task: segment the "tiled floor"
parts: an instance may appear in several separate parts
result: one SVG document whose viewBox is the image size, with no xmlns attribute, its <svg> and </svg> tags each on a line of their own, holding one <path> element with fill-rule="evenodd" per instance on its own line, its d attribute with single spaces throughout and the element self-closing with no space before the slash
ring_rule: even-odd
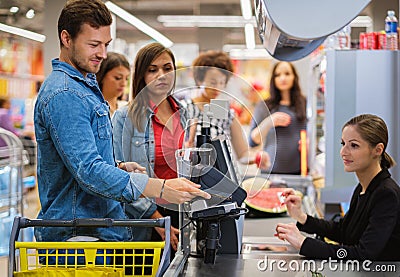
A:
<svg viewBox="0 0 400 277">
<path fill-rule="evenodd" d="M 24 195 L 26 201 L 25 203 L 24 216 L 30 218 L 36 218 L 36 216 L 39 210 L 39 204 L 37 191 L 38 190 L 34 189 Z M 8 266 L 8 256 L 0 256 L 0 277 L 5 277 L 7 276 Z"/>
</svg>

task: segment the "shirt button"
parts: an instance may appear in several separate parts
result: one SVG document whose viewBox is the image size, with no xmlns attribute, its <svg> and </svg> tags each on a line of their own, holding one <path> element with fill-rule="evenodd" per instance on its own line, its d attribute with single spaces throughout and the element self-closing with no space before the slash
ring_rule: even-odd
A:
<svg viewBox="0 0 400 277">
<path fill-rule="evenodd" d="M 139 145 L 139 141 L 137 141 L 136 140 L 135 145 Z"/>
</svg>

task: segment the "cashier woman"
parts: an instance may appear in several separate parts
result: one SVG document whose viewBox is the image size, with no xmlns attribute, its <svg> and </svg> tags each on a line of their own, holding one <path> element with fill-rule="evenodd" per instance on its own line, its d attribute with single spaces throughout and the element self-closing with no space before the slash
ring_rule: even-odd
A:
<svg viewBox="0 0 400 277">
<path fill-rule="evenodd" d="M 348 121 L 342 129 L 342 136 L 341 141 L 342 147 L 340 152 L 346 172 L 355 172 L 359 182 L 355 189 L 351 199 L 349 211 L 339 222 L 328 221 L 310 216 L 304 213 L 301 208 L 301 198 L 295 195 L 293 190 L 286 191 L 286 203 L 289 215 L 296 220 L 298 224 L 278 224 L 276 228 L 277 235 L 280 239 L 285 240 L 299 250 L 301 254 L 309 258 L 325 259 L 332 258 L 336 259 L 340 258 L 352 260 L 391 261 L 400 261 L 400 189 L 387 170 L 396 163 L 386 152 L 388 141 L 388 131 L 385 122 L 377 116 L 369 114 L 364 114 L 355 117 Z M 339 244 L 330 244 L 318 239 L 304 236 L 300 231 L 318 235 L 329 239 Z"/>
</svg>

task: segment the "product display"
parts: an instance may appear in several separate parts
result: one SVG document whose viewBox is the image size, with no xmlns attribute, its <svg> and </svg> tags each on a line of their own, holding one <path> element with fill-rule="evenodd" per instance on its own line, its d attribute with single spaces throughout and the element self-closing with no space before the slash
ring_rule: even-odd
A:
<svg viewBox="0 0 400 277">
<path fill-rule="evenodd" d="M 398 50 L 398 35 L 397 31 L 398 21 L 393 10 L 389 10 L 387 13 L 387 17 L 385 19 L 385 28 L 387 45 L 386 49 L 389 50 Z"/>
</svg>

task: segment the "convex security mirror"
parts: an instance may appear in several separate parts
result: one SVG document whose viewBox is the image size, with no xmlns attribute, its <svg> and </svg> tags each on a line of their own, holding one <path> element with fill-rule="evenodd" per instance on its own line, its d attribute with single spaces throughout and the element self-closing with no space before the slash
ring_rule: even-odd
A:
<svg viewBox="0 0 400 277">
<path fill-rule="evenodd" d="M 266 48 L 270 55 L 279 60 L 288 61 L 292 61 L 300 59 L 306 56 L 316 49 L 329 35 L 338 31 L 351 22 L 368 4 L 371 0 L 339 0 L 331 1 L 309 0 L 305 1 L 293 0 L 254 0 L 255 13 L 258 32 L 264 47 Z"/>
</svg>

